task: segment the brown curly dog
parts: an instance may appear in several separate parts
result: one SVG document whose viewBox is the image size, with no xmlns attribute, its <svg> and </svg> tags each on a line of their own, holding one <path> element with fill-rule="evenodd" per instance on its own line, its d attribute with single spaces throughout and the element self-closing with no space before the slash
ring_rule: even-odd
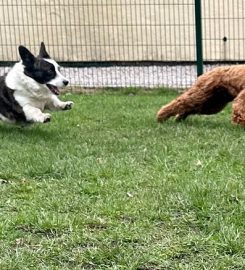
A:
<svg viewBox="0 0 245 270">
<path fill-rule="evenodd" d="M 175 115 L 176 120 L 183 120 L 191 114 L 214 114 L 220 112 L 227 104 L 229 102 L 234 100 L 232 108 L 232 121 L 245 127 L 245 65 L 233 65 L 235 66 L 219 67 L 214 69 L 200 76 L 194 84 L 188 90 L 171 102 L 160 109 L 157 114 L 157 121 L 162 122 Z"/>
</svg>

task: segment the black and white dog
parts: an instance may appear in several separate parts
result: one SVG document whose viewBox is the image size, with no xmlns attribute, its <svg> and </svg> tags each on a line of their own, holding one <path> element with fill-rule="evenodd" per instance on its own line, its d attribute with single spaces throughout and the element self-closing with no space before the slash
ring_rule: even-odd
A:
<svg viewBox="0 0 245 270">
<path fill-rule="evenodd" d="M 15 64 L 6 75 L 0 78 L 0 119 L 12 123 L 25 122 L 29 123 L 36 122 L 42 123 L 49 122 L 52 116 L 48 113 L 43 113 L 44 109 L 50 109 L 67 110 L 72 108 L 74 102 L 70 101 L 64 102 L 58 99 L 57 95 L 59 95 L 59 88 L 66 86 L 69 82 L 60 72 L 60 66 L 52 59 L 50 57 L 46 50 L 44 43 L 42 41 L 39 54 L 36 58 L 28 49 L 23 46 L 19 46 L 19 52 L 21 59 L 21 61 Z"/>
</svg>

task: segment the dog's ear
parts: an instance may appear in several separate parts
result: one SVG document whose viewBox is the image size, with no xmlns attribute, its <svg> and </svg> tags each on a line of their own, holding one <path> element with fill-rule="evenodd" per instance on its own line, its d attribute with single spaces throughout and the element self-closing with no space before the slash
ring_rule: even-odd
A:
<svg viewBox="0 0 245 270">
<path fill-rule="evenodd" d="M 38 57 L 43 58 L 50 59 L 50 57 L 46 50 L 44 42 L 41 42 L 40 50 L 39 53 Z"/>
<path fill-rule="evenodd" d="M 35 60 L 35 56 L 25 47 L 21 45 L 19 47 L 19 53 L 24 65 L 27 67 L 32 67 L 34 64 Z"/>
</svg>

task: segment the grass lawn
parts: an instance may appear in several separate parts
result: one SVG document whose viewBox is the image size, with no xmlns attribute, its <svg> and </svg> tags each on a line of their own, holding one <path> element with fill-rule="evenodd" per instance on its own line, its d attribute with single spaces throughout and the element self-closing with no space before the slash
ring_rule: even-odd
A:
<svg viewBox="0 0 245 270">
<path fill-rule="evenodd" d="M 245 269 L 245 166 L 245 130 L 230 123 L 230 105 L 220 114 L 212 116 L 193 116 L 181 123 L 176 123 L 172 120 L 162 124 L 155 123 L 155 115 L 160 106 L 175 97 L 175 93 L 158 91 L 150 92 L 136 91 L 133 95 L 128 91 L 115 92 L 109 91 L 90 95 L 64 95 L 63 99 L 75 101 L 75 108 L 71 111 L 53 113 L 52 121 L 47 124 L 38 124 L 25 128 L 0 124 L 1 148 L 0 164 L 0 270 L 48 269 L 57 270 L 73 269 L 132 269 L 136 270 L 183 269 Z"/>
</svg>

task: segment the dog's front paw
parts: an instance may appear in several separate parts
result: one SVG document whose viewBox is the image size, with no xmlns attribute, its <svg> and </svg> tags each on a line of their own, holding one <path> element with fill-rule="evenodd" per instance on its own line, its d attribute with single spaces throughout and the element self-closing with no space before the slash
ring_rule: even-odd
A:
<svg viewBox="0 0 245 270">
<path fill-rule="evenodd" d="M 44 113 L 43 116 L 43 121 L 41 122 L 46 123 L 47 123 L 51 121 L 51 115 L 48 113 Z"/>
<path fill-rule="evenodd" d="M 63 110 L 68 110 L 72 109 L 72 108 L 74 104 L 72 101 L 69 101 L 65 102 L 65 103 L 63 107 Z"/>
</svg>

